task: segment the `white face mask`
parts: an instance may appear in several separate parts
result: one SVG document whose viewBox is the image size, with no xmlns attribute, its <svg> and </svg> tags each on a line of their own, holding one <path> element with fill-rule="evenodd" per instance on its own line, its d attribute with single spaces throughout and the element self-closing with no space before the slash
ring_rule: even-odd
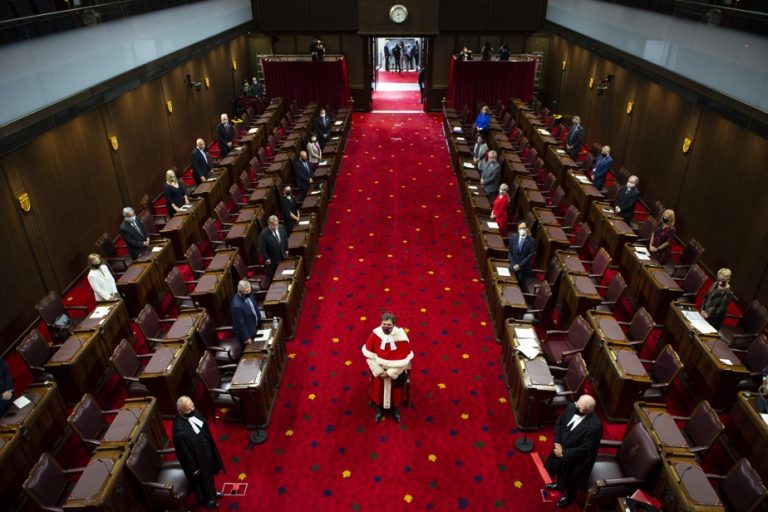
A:
<svg viewBox="0 0 768 512">
<path fill-rule="evenodd" d="M 630 189 L 635 187 L 635 184 L 631 182 L 628 182 L 626 187 Z"/>
<path fill-rule="evenodd" d="M 520 229 L 518 232 L 520 237 L 525 237 L 527 232 L 525 229 Z"/>
</svg>

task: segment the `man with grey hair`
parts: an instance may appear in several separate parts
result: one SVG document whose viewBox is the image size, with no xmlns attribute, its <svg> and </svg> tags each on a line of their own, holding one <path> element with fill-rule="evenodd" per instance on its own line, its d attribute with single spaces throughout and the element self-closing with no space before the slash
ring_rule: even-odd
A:
<svg viewBox="0 0 768 512">
<path fill-rule="evenodd" d="M 218 508 L 217 500 L 222 495 L 215 490 L 214 475 L 224 470 L 223 462 L 207 423 L 201 413 L 195 409 L 194 403 L 189 396 L 180 396 L 176 402 L 178 415 L 174 418 L 172 429 L 173 443 L 178 460 L 189 482 L 191 488 L 195 491 L 200 506 L 211 509 Z"/>
<path fill-rule="evenodd" d="M 251 343 L 258 330 L 261 318 L 257 301 L 252 292 L 251 282 L 244 279 L 238 282 L 237 291 L 232 299 L 230 309 L 233 333 L 244 348 L 246 344 Z"/>
<path fill-rule="evenodd" d="M 584 136 L 584 130 L 580 123 L 580 116 L 573 116 L 572 121 L 572 125 L 569 129 L 566 139 L 566 153 L 573 158 L 575 162 L 578 158 Z"/>
<path fill-rule="evenodd" d="M 124 220 L 120 226 L 119 231 L 127 247 L 130 257 L 135 259 L 143 252 L 150 242 L 150 238 L 142 222 L 138 220 L 132 207 L 125 207 L 122 212 Z"/>
<path fill-rule="evenodd" d="M 196 146 L 191 155 L 191 164 L 193 172 L 193 177 L 197 185 L 208 180 L 208 176 L 211 169 L 211 163 L 205 150 L 206 148 L 204 139 L 198 138 L 196 141 Z"/>
<path fill-rule="evenodd" d="M 229 121 L 227 113 L 223 113 L 221 116 L 221 122 L 217 126 L 216 131 L 220 153 L 220 158 L 224 158 L 234 148 L 235 130 L 233 125 Z"/>
<path fill-rule="evenodd" d="M 267 274 L 271 280 L 279 264 L 283 258 L 288 256 L 288 245 L 287 234 L 284 227 L 280 225 L 277 215 L 271 215 L 268 219 L 268 226 L 263 229 L 259 235 L 258 245 L 259 251 L 266 266 Z"/>
<path fill-rule="evenodd" d="M 487 151 L 487 160 L 480 160 L 478 163 L 478 168 L 481 172 L 481 178 L 480 183 L 483 187 L 490 203 L 492 206 L 498 192 L 501 180 L 501 167 L 497 159 L 497 152 L 493 150 Z"/>
<path fill-rule="evenodd" d="M 628 178 L 626 185 L 620 188 L 616 196 L 614 203 L 615 204 L 614 211 L 629 225 L 634 214 L 635 205 L 639 199 L 639 191 L 637 187 L 639 180 L 637 176 L 633 175 Z"/>
<path fill-rule="evenodd" d="M 545 467 L 551 476 L 557 480 L 545 485 L 546 489 L 562 491 L 564 496 L 556 503 L 559 508 L 567 507 L 574 499 L 577 491 L 585 486 L 597 456 L 602 434 L 602 425 L 600 419 L 594 412 L 596 403 L 594 397 L 584 394 L 577 401 L 568 405 L 563 413 L 557 420 L 554 431 L 554 445 L 553 450 L 546 462 Z"/>
</svg>

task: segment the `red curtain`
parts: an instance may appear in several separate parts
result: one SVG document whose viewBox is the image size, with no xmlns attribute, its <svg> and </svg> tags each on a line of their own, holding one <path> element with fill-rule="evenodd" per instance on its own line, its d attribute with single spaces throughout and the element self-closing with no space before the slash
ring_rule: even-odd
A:
<svg viewBox="0 0 768 512">
<path fill-rule="evenodd" d="M 477 103 L 484 103 L 492 107 L 500 100 L 506 105 L 513 96 L 530 103 L 533 95 L 536 64 L 536 60 L 518 61 L 493 61 L 489 62 L 475 61 L 463 61 L 451 56 L 447 100 L 454 108 L 461 109 L 466 105 L 473 111 Z"/>
<path fill-rule="evenodd" d="M 316 61 L 291 61 L 263 59 L 263 66 L 266 91 L 270 98 L 282 97 L 289 101 L 295 100 L 303 106 L 314 101 L 323 106 L 327 104 L 333 109 L 337 109 L 347 105 L 349 96 L 349 88 L 346 61 L 343 56 L 332 60 Z"/>
</svg>

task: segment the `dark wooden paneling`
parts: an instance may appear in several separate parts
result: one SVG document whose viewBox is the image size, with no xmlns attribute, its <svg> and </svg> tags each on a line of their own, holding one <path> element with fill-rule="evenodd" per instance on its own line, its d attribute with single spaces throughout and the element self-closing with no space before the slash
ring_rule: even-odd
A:
<svg viewBox="0 0 768 512">
<path fill-rule="evenodd" d="M 358 18 L 358 0 L 315 0 L 309 2 L 309 29 L 315 32 L 334 31 L 347 31 L 356 30 L 355 23 Z"/>
<path fill-rule="evenodd" d="M 175 162 L 172 147 L 168 142 L 171 136 L 160 78 L 149 83 L 114 100 L 104 107 L 104 120 L 107 134 L 115 134 L 119 141 L 119 148 L 112 156 L 119 179 L 125 183 L 127 197 L 123 197 L 122 203 L 113 205 L 110 217 L 115 221 L 121 220 L 120 207 L 129 205 L 137 207 L 142 196 L 148 192 L 153 196 L 160 192 L 164 179 L 164 171 L 174 166 Z M 105 139 L 104 144 L 110 144 Z"/>
<path fill-rule="evenodd" d="M 309 9 L 308 5 L 311 0 L 282 0 L 278 1 L 270 0 L 256 0 L 257 7 L 257 12 L 255 15 L 257 27 L 261 30 L 267 32 L 279 31 L 302 32 L 307 32 L 312 30 L 312 24 L 309 15 Z"/>
<path fill-rule="evenodd" d="M 545 0 L 491 0 L 491 5 L 490 14 L 486 30 L 537 30 L 543 23 L 546 8 L 546 4 Z M 460 5 L 467 6 L 466 2 L 461 2 Z M 460 0 L 452 0 L 458 4 Z"/>
<path fill-rule="evenodd" d="M 439 26 L 441 30 L 471 32 L 482 32 L 488 29 L 491 22 L 489 18 L 491 10 L 492 0 L 476 0 L 472 1 L 471 5 L 464 1 L 460 0 L 442 0 L 440 3 L 439 16 Z"/>
<path fill-rule="evenodd" d="M 390 35 L 421 35 L 438 33 L 438 0 L 427 0 L 405 1 L 399 2 L 408 8 L 408 18 L 404 23 L 396 24 L 389 19 L 389 13 L 391 6 L 397 3 L 390 0 L 360 0 L 358 7 L 358 29 L 361 34 Z"/>
</svg>

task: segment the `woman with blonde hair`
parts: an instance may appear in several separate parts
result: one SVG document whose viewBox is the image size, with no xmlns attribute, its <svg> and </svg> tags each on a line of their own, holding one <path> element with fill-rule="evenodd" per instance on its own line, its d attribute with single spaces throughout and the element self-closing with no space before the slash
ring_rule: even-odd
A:
<svg viewBox="0 0 768 512">
<path fill-rule="evenodd" d="M 119 296 L 115 281 L 108 267 L 104 264 L 102 258 L 97 254 L 93 253 L 88 256 L 88 261 L 90 269 L 87 277 L 94 294 L 96 302 L 112 301 L 117 300 Z"/>
<path fill-rule="evenodd" d="M 190 203 L 188 198 L 186 189 L 183 183 L 177 179 L 176 175 L 174 170 L 170 169 L 166 172 L 166 182 L 164 186 L 164 193 L 166 201 L 167 212 L 169 216 L 171 216 L 180 211 L 185 207 L 188 207 Z"/>
<path fill-rule="evenodd" d="M 661 219 L 655 228 L 651 236 L 649 244 L 649 250 L 658 263 L 662 264 L 666 264 L 669 260 L 671 254 L 671 250 L 675 235 L 675 214 L 673 210 L 667 209 L 662 214 Z"/>
<path fill-rule="evenodd" d="M 702 306 L 701 314 L 715 329 L 719 330 L 726 314 L 728 306 L 731 301 L 734 297 L 730 284 L 732 272 L 729 268 L 721 268 L 717 273 L 717 280 L 714 282 L 705 296 Z"/>
</svg>

